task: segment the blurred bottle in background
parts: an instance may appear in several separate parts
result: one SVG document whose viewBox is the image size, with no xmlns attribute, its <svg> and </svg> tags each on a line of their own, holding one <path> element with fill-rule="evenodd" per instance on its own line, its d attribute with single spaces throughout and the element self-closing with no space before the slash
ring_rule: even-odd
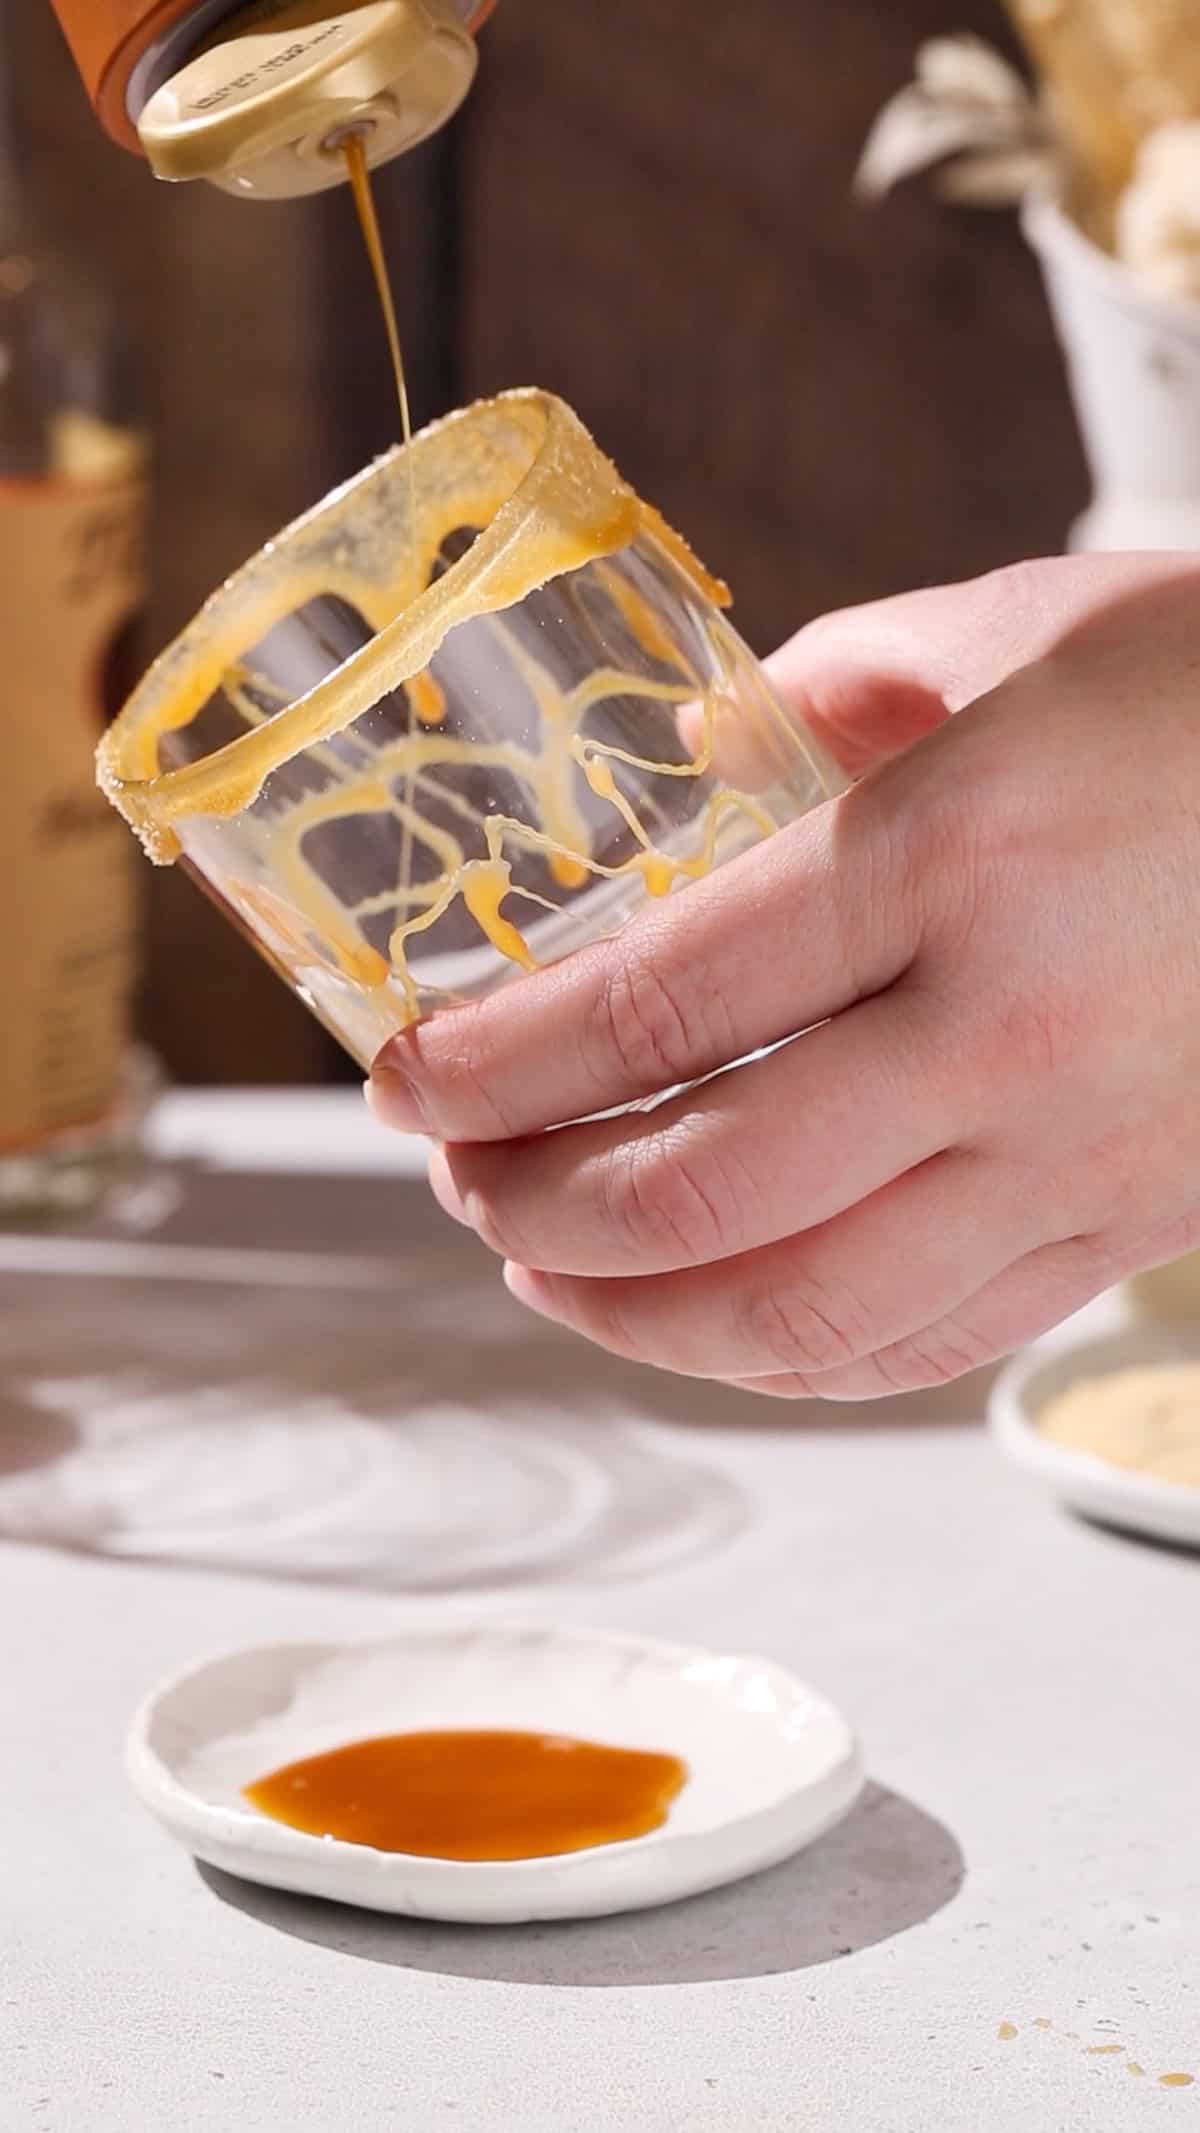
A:
<svg viewBox="0 0 1200 2133">
<path fill-rule="evenodd" d="M 97 739 L 135 674 L 130 637 L 143 595 L 147 458 L 110 297 L 85 265 L 59 255 L 24 186 L 13 81 L 0 29 L 0 909 L 5 947 L 0 996 L 0 1227 L 51 1226 L 95 1212 L 126 1187 L 137 1169 L 140 1132 L 154 1075 L 131 1041 L 138 935 L 136 858 L 121 825 L 95 789 L 93 759 Z"/>
</svg>

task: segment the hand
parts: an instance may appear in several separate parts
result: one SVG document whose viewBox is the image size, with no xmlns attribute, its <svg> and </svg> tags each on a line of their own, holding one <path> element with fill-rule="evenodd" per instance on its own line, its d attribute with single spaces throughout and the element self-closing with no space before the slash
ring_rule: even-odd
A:
<svg viewBox="0 0 1200 2133">
<path fill-rule="evenodd" d="M 1125 1275 L 1200 1244 L 1200 562 L 1151 556 L 1048 561 L 826 620 L 801 633 L 773 661 L 778 688 L 863 782 L 685 893 L 643 913 L 620 937 L 392 1040 L 376 1063 L 372 1100 L 388 1121 L 438 1138 L 431 1175 L 440 1202 L 503 1255 L 515 1295 L 620 1354 L 775 1395 L 855 1399 L 932 1385 L 1000 1356 Z M 798 1040 L 643 1114 L 541 1130 L 678 1085 L 804 1030 Z"/>
</svg>

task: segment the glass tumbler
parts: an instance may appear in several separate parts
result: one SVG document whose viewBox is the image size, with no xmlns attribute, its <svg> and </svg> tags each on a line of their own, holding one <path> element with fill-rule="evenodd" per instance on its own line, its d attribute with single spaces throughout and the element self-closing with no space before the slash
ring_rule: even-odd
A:
<svg viewBox="0 0 1200 2133">
<path fill-rule="evenodd" d="M 647 899 L 674 894 L 817 804 L 841 781 L 773 696 L 763 671 L 723 614 L 729 594 L 623 480 L 562 401 L 534 390 L 508 393 L 445 418 L 335 492 L 232 577 L 153 667 L 102 744 L 100 782 L 157 862 L 181 861 L 365 1070 L 387 1037 L 443 1005 L 469 1000 L 621 926 Z"/>
</svg>

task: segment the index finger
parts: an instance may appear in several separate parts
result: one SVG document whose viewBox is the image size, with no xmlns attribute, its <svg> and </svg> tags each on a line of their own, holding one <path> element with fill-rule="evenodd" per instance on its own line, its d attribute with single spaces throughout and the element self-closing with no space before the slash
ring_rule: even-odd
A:
<svg viewBox="0 0 1200 2133">
<path fill-rule="evenodd" d="M 617 937 L 581 951 L 555 966 L 519 979 L 485 1001 L 443 1012 L 390 1040 L 374 1062 L 372 1106 L 387 1124 L 453 1141 L 487 1141 L 521 1136 L 634 1102 L 708 1074 L 822 1021 L 893 982 L 913 960 L 918 930 L 915 899 L 904 890 L 895 843 L 882 813 L 862 788 L 815 811 L 676 896 L 639 914 Z"/>
</svg>

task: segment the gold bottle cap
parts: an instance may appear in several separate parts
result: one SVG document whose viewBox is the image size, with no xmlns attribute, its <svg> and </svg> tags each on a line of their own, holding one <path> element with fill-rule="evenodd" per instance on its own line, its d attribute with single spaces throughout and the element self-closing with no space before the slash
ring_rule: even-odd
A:
<svg viewBox="0 0 1200 2133">
<path fill-rule="evenodd" d="M 340 183 L 347 173 L 337 147 L 349 132 L 361 133 L 372 168 L 411 148 L 440 127 L 462 103 L 474 76 L 478 53 L 451 0 L 349 0 L 339 8 L 300 0 L 294 6 L 272 11 L 268 23 L 214 43 L 156 92 L 139 116 L 138 129 L 149 163 L 159 177 L 175 181 L 202 178 L 239 196 L 278 199 L 313 193 Z"/>
</svg>

